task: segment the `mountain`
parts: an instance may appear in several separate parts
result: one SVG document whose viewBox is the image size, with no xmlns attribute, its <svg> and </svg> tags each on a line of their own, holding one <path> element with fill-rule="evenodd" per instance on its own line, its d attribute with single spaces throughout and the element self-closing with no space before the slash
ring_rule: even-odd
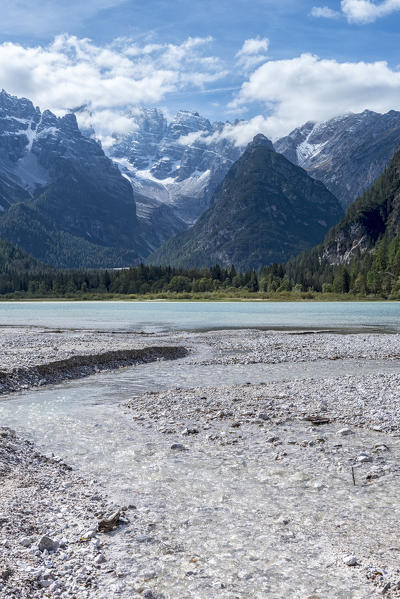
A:
<svg viewBox="0 0 400 599">
<path fill-rule="evenodd" d="M 82 134 L 78 127 L 75 115 L 71 113 L 59 118 L 48 110 L 41 112 L 29 99 L 13 97 L 3 90 L 0 94 L 0 213 L 0 236 L 23 248 L 37 258 L 58 267 L 121 267 L 136 264 L 167 238 L 185 229 L 185 224 L 177 218 L 168 206 L 156 206 L 150 219 L 142 219 L 136 215 L 136 204 L 131 184 L 109 157 L 105 155 L 100 144 Z"/>
<path fill-rule="evenodd" d="M 291 256 L 320 242 L 330 227 L 342 217 L 342 210 L 336 198 L 319 182 L 312 179 L 305 171 L 274 151 L 272 143 L 262 135 L 257 135 L 241 157 L 231 168 L 214 196 L 210 207 L 190 230 L 168 241 L 149 257 L 149 263 L 185 267 L 198 267 L 212 265 L 216 263 L 226 266 L 233 264 L 241 270 L 256 269 L 265 264 L 285 261 Z"/>
<path fill-rule="evenodd" d="M 384 172 L 363 195 L 350 206 L 344 218 L 329 231 L 321 244 L 291 259 L 285 264 L 263 268 L 261 274 L 262 288 L 269 290 L 290 290 L 296 288 L 305 291 L 310 290 L 341 293 L 350 293 L 363 296 L 370 295 L 400 300 L 400 148 Z"/>
<path fill-rule="evenodd" d="M 378 244 L 388 245 L 395 240 L 396 252 L 399 250 L 398 243 L 400 239 L 400 149 L 395 154 L 389 166 L 377 181 L 359 198 L 349 208 L 344 219 L 329 231 L 319 251 L 321 259 L 331 265 L 350 264 L 353 260 L 369 254 L 374 255 Z M 398 256 L 399 262 L 396 267 L 400 275 L 400 252 Z"/>
<path fill-rule="evenodd" d="M 207 208 L 214 192 L 231 166 L 240 156 L 244 149 L 225 139 L 220 139 L 219 135 L 225 124 L 220 122 L 213 123 L 196 112 L 180 110 L 169 124 L 162 110 L 143 108 L 129 115 L 135 126 L 133 131 L 125 135 L 117 137 L 115 143 L 108 149 L 108 155 L 119 164 L 121 170 L 131 182 L 135 193 L 140 195 L 141 200 L 137 202 L 138 215 L 148 219 L 160 204 L 171 207 L 175 215 L 188 226 L 192 225 Z"/>
<path fill-rule="evenodd" d="M 310 176 L 323 182 L 328 189 L 338 198 L 345 209 L 358 197 L 380 176 L 390 161 L 400 142 L 400 113 L 392 110 L 386 114 L 380 114 L 367 110 L 359 114 L 348 114 L 320 123 L 309 122 L 275 143 L 275 149 L 295 164 L 305 169 Z"/>
<path fill-rule="evenodd" d="M 41 272 L 46 269 L 45 265 L 41 263 L 24 251 L 5 240 L 0 239 L 0 275 L 13 272 L 15 271 L 20 273 L 37 272 Z M 1 278 L 0 280 L 0 291 L 1 289 Z"/>
</svg>

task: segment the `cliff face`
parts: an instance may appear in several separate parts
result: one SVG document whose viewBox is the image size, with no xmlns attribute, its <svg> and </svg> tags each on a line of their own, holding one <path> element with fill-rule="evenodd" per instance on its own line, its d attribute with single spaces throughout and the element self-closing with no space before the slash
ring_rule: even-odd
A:
<svg viewBox="0 0 400 599">
<path fill-rule="evenodd" d="M 349 208 L 344 219 L 328 233 L 322 247 L 321 257 L 331 264 L 349 264 L 352 259 L 369 251 L 373 251 L 377 241 L 383 237 L 389 242 L 400 233 L 400 150 L 398 150 L 393 157 L 388 167 L 377 181 L 357 200 Z"/>
</svg>

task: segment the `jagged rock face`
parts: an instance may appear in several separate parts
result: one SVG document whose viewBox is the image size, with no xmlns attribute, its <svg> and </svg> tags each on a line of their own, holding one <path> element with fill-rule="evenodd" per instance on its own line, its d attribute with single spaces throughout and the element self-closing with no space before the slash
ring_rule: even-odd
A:
<svg viewBox="0 0 400 599">
<path fill-rule="evenodd" d="M 0 95 L 0 201 L 3 213 L 0 219 L 0 235 L 41 259 L 48 262 L 47 255 L 51 256 L 50 261 L 58 266 L 101 266 L 101 255 L 107 256 L 107 266 L 122 265 L 118 254 L 128 257 L 131 264 L 136 263 L 140 255 L 146 255 L 150 249 L 140 234 L 131 184 L 121 174 L 117 166 L 107 157 L 97 142 L 82 135 L 78 127 L 74 113 L 59 118 L 46 109 L 42 114 L 29 100 L 16 98 L 2 91 Z M 114 248 L 110 253 L 106 248 Z"/>
<path fill-rule="evenodd" d="M 344 218 L 333 228 L 328 233 L 321 248 L 320 257 L 331 265 L 348 264 L 356 257 L 361 257 L 367 252 L 373 252 L 378 241 L 385 237 L 388 242 L 400 235 L 400 149 L 394 155 L 388 167 L 367 191 L 350 206 Z"/>
<path fill-rule="evenodd" d="M 131 180 L 133 188 L 137 193 L 152 200 L 149 204 L 155 206 L 154 201 L 169 205 L 180 219 L 188 225 L 193 224 L 207 208 L 213 193 L 229 169 L 242 153 L 243 149 L 235 146 L 232 142 L 215 138 L 212 140 L 212 135 L 221 131 L 224 123 L 213 123 L 196 113 L 180 110 L 170 124 L 159 109 L 144 109 L 139 113 L 131 116 L 136 121 L 137 129 L 119 139 L 109 150 L 109 154 L 119 165 L 123 173 Z M 183 139 L 196 132 L 210 138 L 209 143 L 199 139 Z"/>
<path fill-rule="evenodd" d="M 281 262 L 322 241 L 328 229 L 342 217 L 342 210 L 336 198 L 319 182 L 314 180 L 301 168 L 294 165 L 283 156 L 273 151 L 271 142 L 262 136 L 256 136 L 243 155 L 230 170 L 213 199 L 211 206 L 190 230 L 164 244 L 148 259 L 149 263 L 188 267 L 208 266 L 218 263 L 225 266 L 233 264 L 242 270 L 260 267 L 275 262 Z"/>
<path fill-rule="evenodd" d="M 276 151 L 281 153 L 292 162 L 304 168 L 314 178 L 323 182 L 326 186 L 339 200 L 343 207 L 347 207 L 368 188 L 381 174 L 389 163 L 400 142 L 400 112 L 391 111 L 386 114 L 380 114 L 366 110 L 362 113 L 341 116 L 322 123 L 309 122 L 294 131 L 288 136 L 279 140 L 274 144 Z"/>
</svg>

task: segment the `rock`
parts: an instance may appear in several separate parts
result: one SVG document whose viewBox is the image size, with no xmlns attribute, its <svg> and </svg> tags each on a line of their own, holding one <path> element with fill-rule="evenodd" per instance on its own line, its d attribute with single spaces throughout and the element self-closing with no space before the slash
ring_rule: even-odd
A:
<svg viewBox="0 0 400 599">
<path fill-rule="evenodd" d="M 188 451 L 188 450 L 183 444 L 177 443 L 173 443 L 170 448 L 171 450 L 182 451 Z"/>
<path fill-rule="evenodd" d="M 101 532 L 109 532 L 113 530 L 113 529 L 117 527 L 120 517 L 120 511 L 117 511 L 110 516 L 99 521 L 98 526 L 98 531 Z"/>
<path fill-rule="evenodd" d="M 389 451 L 389 448 L 384 444 L 376 444 L 373 450 L 375 452 L 377 452 L 384 451 L 382 452 Z"/>
<path fill-rule="evenodd" d="M 54 541 L 49 537 L 45 535 L 40 540 L 38 545 L 39 551 L 43 552 L 43 551 L 47 550 L 48 552 L 52 552 L 57 550 L 58 548 L 58 543 Z"/>
<path fill-rule="evenodd" d="M 199 430 L 196 428 L 187 428 L 183 430 L 182 435 L 188 436 L 191 435 L 195 435 L 199 433 Z"/>
<path fill-rule="evenodd" d="M 32 540 L 28 537 L 24 537 L 20 540 L 20 544 L 25 547 L 28 547 L 32 542 Z"/>
<path fill-rule="evenodd" d="M 81 537 L 81 540 L 85 540 L 84 541 L 92 539 L 96 535 L 98 531 L 97 526 L 94 528 L 90 529 L 84 533 Z"/>
<path fill-rule="evenodd" d="M 106 561 L 104 556 L 103 554 L 98 554 L 94 560 L 94 562 L 97 566 L 98 565 L 105 562 Z"/>
<path fill-rule="evenodd" d="M 362 453 L 362 455 L 361 453 L 357 459 L 357 461 L 361 463 L 365 463 L 372 462 L 372 458 L 366 454 Z"/>
<path fill-rule="evenodd" d="M 358 565 L 357 558 L 354 556 L 348 556 L 346 557 L 343 560 L 346 566 L 352 567 Z"/>
<path fill-rule="evenodd" d="M 345 436 L 349 435 L 354 434 L 354 431 L 348 428 L 342 428 L 344 429 L 340 429 L 337 433 L 338 435 Z"/>
<path fill-rule="evenodd" d="M 386 583 L 381 592 L 382 595 L 385 595 L 391 588 L 391 583 L 389 582 L 387 583 Z"/>
<path fill-rule="evenodd" d="M 263 412 L 262 412 L 258 414 L 258 418 L 263 421 L 265 421 L 269 420 L 269 418 L 268 414 L 267 414 Z"/>
</svg>

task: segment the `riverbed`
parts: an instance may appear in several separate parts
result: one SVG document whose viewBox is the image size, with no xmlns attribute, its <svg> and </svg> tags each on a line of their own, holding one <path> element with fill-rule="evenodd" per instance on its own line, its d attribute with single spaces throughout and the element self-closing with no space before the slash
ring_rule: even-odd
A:
<svg viewBox="0 0 400 599">
<path fill-rule="evenodd" d="M 40 453 L 57 455 L 74 468 L 74 476 L 80 476 L 117 506 L 134 506 L 122 526 L 111 535 L 100 535 L 105 561 L 90 573 L 102 582 L 94 591 L 73 579 L 65 586 L 55 557 L 53 596 L 70 597 L 72 587 L 77 597 L 148 597 L 193 599 L 246 597 L 303 599 L 307 597 L 362 599 L 378 596 L 384 588 L 387 597 L 398 597 L 397 538 L 400 445 L 399 378 L 400 335 L 370 332 L 368 327 L 361 333 L 253 330 L 113 332 L 75 331 L 33 327 L 18 330 L 25 349 L 9 348 L 9 369 L 24 359 L 31 361 L 26 348 L 40 344 L 44 362 L 52 357 L 53 339 L 58 336 L 57 352 L 68 358 L 69 352 L 97 351 L 96 340 L 104 347 L 184 346 L 189 352 L 185 357 L 111 370 L 84 379 L 6 394 L 0 401 L 0 422 L 35 442 Z M 37 539 L 32 539 L 31 560 L 41 560 L 34 552 Z M 18 559 L 18 543 L 12 546 Z"/>
</svg>

